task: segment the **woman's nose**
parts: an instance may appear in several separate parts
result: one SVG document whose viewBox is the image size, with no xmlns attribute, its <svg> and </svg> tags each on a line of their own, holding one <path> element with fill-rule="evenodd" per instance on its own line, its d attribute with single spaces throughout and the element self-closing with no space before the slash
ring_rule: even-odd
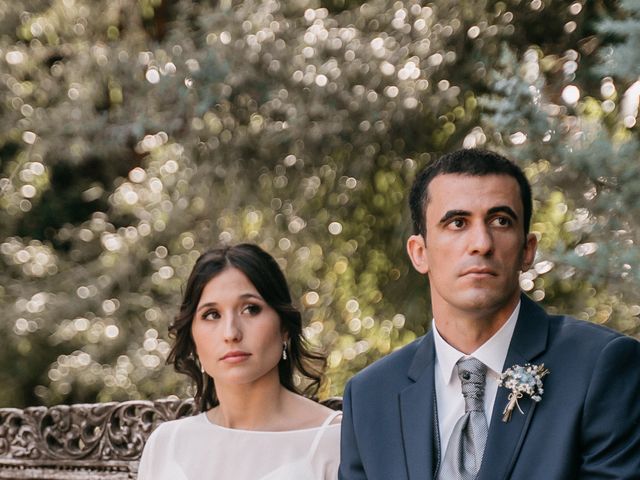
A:
<svg viewBox="0 0 640 480">
<path fill-rule="evenodd" d="M 235 314 L 230 314 L 225 318 L 224 325 L 224 337 L 225 341 L 230 342 L 237 341 L 241 340 L 242 336 L 239 320 Z"/>
</svg>

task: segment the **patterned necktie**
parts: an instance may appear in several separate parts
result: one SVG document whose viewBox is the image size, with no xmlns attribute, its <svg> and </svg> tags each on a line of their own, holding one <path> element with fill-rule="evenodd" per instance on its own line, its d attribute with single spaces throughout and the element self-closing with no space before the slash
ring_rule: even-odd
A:
<svg viewBox="0 0 640 480">
<path fill-rule="evenodd" d="M 462 384 L 462 391 L 465 401 L 465 413 L 457 422 L 451 435 L 443 461 L 438 476 L 438 480 L 471 480 L 475 479 L 480 468 L 487 439 L 488 427 L 485 415 L 483 401 L 487 366 L 472 356 L 458 361 L 458 374 Z"/>
</svg>

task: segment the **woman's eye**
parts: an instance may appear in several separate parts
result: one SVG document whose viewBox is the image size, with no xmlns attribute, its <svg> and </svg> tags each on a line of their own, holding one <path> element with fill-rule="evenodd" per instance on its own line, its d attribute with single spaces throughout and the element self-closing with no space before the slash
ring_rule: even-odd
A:
<svg viewBox="0 0 640 480">
<path fill-rule="evenodd" d="M 202 318 L 206 320 L 214 320 L 219 318 L 220 316 L 218 312 L 216 311 L 208 311 L 203 314 Z"/>
<path fill-rule="evenodd" d="M 260 313 L 262 309 L 259 305 L 251 304 L 246 306 L 243 310 L 243 312 L 245 312 L 252 316 L 256 315 Z"/>
</svg>

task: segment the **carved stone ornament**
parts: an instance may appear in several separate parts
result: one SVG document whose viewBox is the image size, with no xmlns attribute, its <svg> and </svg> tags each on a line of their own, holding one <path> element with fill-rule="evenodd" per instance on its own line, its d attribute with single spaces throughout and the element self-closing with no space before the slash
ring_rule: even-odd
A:
<svg viewBox="0 0 640 480">
<path fill-rule="evenodd" d="M 139 459 L 146 441 L 153 430 L 162 422 L 191 415 L 194 411 L 193 400 L 176 400 L 169 399 L 154 401 L 134 401 L 93 404 L 61 405 L 50 407 L 31 407 L 24 409 L 0 408 L 0 479 L 78 480 L 83 479 L 135 479 Z"/>
</svg>

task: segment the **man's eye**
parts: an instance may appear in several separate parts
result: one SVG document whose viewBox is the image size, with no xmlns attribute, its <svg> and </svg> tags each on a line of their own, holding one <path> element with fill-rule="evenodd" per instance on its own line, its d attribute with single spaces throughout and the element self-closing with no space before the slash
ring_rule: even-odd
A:
<svg viewBox="0 0 640 480">
<path fill-rule="evenodd" d="M 495 217 L 491 222 L 492 225 L 502 227 L 510 226 L 513 224 L 512 220 L 508 217 Z"/>
<path fill-rule="evenodd" d="M 449 222 L 448 226 L 452 229 L 460 229 L 464 227 L 466 223 L 464 219 L 458 218 L 459 219 L 454 219 Z"/>
</svg>

